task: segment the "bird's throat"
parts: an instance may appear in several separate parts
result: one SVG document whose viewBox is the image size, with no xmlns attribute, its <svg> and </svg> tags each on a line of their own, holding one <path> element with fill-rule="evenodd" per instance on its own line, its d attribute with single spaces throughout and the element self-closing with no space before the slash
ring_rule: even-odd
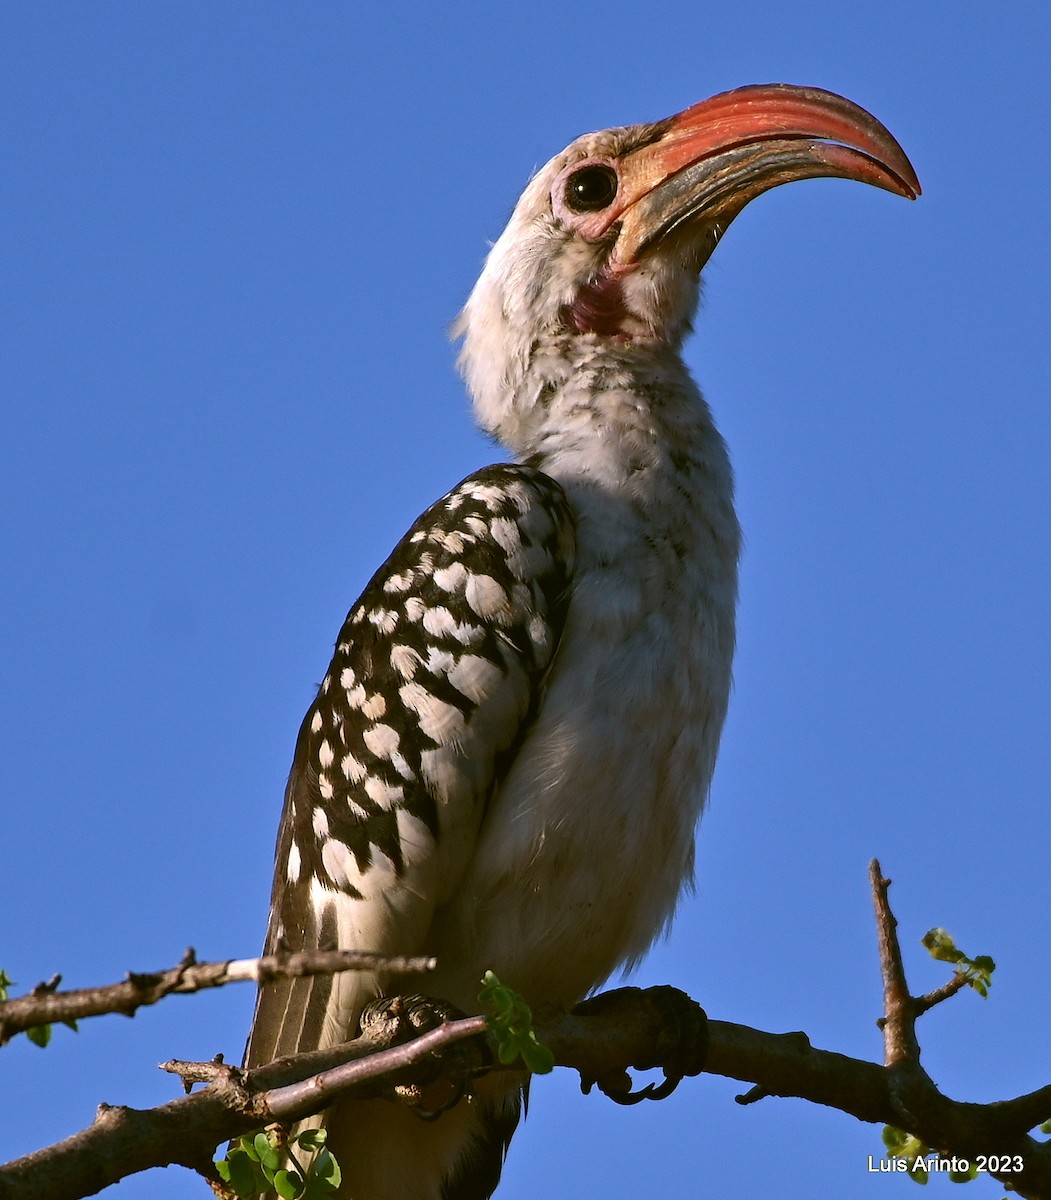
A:
<svg viewBox="0 0 1051 1200">
<path fill-rule="evenodd" d="M 620 276 L 604 274 L 582 288 L 573 302 L 564 309 L 564 318 L 568 327 L 580 333 L 591 333 L 604 336 L 628 338 L 632 335 L 630 326 L 635 322 L 626 302 L 623 280 Z"/>
</svg>

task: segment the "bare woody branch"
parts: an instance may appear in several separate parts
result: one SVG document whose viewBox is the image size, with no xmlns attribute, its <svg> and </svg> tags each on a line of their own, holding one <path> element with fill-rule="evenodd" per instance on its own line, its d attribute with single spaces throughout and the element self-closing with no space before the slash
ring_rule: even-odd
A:
<svg viewBox="0 0 1051 1200">
<path fill-rule="evenodd" d="M 264 982 L 281 977 L 332 973 L 350 970 L 381 971 L 387 974 L 423 973 L 434 969 L 433 958 L 396 958 L 362 952 L 335 950 L 284 952 L 258 958 L 205 963 L 198 963 L 193 949 L 188 949 L 179 964 L 166 970 L 148 973 L 129 972 L 124 982 L 85 989 L 57 991 L 61 976 L 40 984 L 25 996 L 0 1002 L 0 1046 L 19 1033 L 38 1026 L 112 1013 L 132 1016 L 139 1008 L 157 1003 L 170 994 L 187 994 L 236 982 Z"/>
<path fill-rule="evenodd" d="M 152 1110 L 101 1107 L 94 1125 L 62 1143 L 0 1167 L 0 1200 L 72 1200 L 93 1194 L 122 1177 L 151 1167 L 178 1163 L 211 1177 L 214 1146 L 277 1119 L 293 1120 L 330 1105 L 337 1096 L 397 1098 L 438 1077 L 464 1078 L 465 1061 L 478 1063 L 462 1050 L 478 1042 L 480 1017 L 448 1022 L 409 1042 L 395 1024 L 376 1024 L 365 1035 L 340 1047 L 293 1056 L 247 1072 L 221 1063 L 167 1063 L 189 1085 L 203 1081 L 205 1088 Z M 897 1125 L 944 1153 L 974 1160 L 980 1155 L 1019 1156 L 1023 1170 L 999 1177 L 1023 1198 L 1051 1200 L 1051 1145 L 1028 1137 L 1029 1131 L 1051 1115 L 1051 1086 L 993 1104 L 969 1104 L 942 1095 L 920 1066 L 915 1024 L 930 997 L 910 997 L 888 896 L 889 883 L 874 862 L 871 873 L 884 981 L 884 1065 L 812 1047 L 804 1033 L 773 1034 L 722 1021 L 709 1021 L 706 1071 L 755 1085 L 737 1100 L 746 1104 L 763 1097 L 796 1097 L 835 1108 L 864 1121 Z M 574 1014 L 538 1014 L 535 1033 L 553 1052 L 557 1064 L 578 1070 L 584 1082 L 615 1078 L 619 1073 L 661 1065 L 668 1052 L 669 988 L 625 988 L 603 994 Z"/>
<path fill-rule="evenodd" d="M 908 991 L 897 932 L 897 921 L 890 908 L 888 897 L 890 881 L 883 878 L 878 860 L 872 859 L 869 872 L 876 917 L 878 944 L 884 996 L 884 1016 L 881 1023 L 884 1037 L 885 1065 L 889 1068 L 919 1066 L 919 1047 L 915 1031 L 916 1013 L 913 1000 Z"/>
<path fill-rule="evenodd" d="M 331 1050 L 294 1056 L 247 1073 L 220 1064 L 166 1064 L 185 1079 L 209 1079 L 207 1088 L 149 1111 L 104 1107 L 92 1127 L 57 1145 L 0 1168 L 0 1196 L 5 1200 L 70 1200 L 94 1193 L 123 1176 L 152 1167 L 177 1163 L 208 1174 L 213 1146 L 281 1116 L 287 1120 L 327 1106 L 336 1095 L 390 1095 L 395 1084 L 434 1076 L 433 1054 L 478 1033 L 478 1017 L 444 1025 L 405 1046 L 391 1046 L 392 1033 L 363 1038 Z M 889 1070 L 877 1064 L 814 1048 L 802 1034 L 773 1034 L 726 1022 L 711 1021 L 707 1071 L 756 1084 L 766 1095 L 798 1097 L 837 1108 L 864 1121 L 906 1125 Z M 652 1064 L 660 1035 L 661 1008 L 644 989 L 620 989 L 599 1015 L 562 1014 L 537 1024 L 537 1035 L 552 1049 L 559 1065 L 573 1067 L 589 1080 L 638 1064 Z M 938 1120 L 947 1140 L 929 1139 L 951 1153 L 1023 1153 L 1027 1167 L 1011 1180 L 1019 1195 L 1036 1200 L 1051 1198 L 1051 1157 L 1046 1146 L 1024 1135 L 1051 1107 L 1051 1087 L 1000 1104 L 970 1105 L 940 1097 Z M 337 1091 L 332 1072 L 343 1062 L 355 1068 Z M 316 1086 L 313 1102 L 299 1102 Z"/>
<path fill-rule="evenodd" d="M 205 1089 L 146 1111 L 102 1104 L 92 1126 L 61 1142 L 0 1167 L 0 1200 L 73 1200 L 96 1193 L 127 1176 L 150 1168 L 177 1164 L 211 1177 L 214 1146 L 280 1118 L 294 1119 L 325 1108 L 337 1094 L 364 1097 L 388 1094 L 394 1084 L 409 1082 L 419 1073 L 430 1079 L 436 1070 L 429 1057 L 484 1029 L 484 1018 L 470 1018 L 444 1025 L 405 1046 L 397 1046 L 398 1031 L 391 1025 L 332 1050 L 292 1056 L 252 1071 L 244 1071 L 216 1062 L 210 1064 L 168 1063 L 162 1066 L 190 1081 L 206 1077 L 211 1081 Z M 341 1089 L 325 1083 L 325 1077 L 345 1065 L 358 1068 Z M 312 1103 L 300 1102 L 319 1080 Z"/>
<path fill-rule="evenodd" d="M 1051 1143 L 1035 1141 L 1027 1132 L 1051 1115 L 1051 1088 L 1044 1088 L 1011 1101 L 979 1105 L 953 1101 L 942 1094 L 922 1066 L 915 1022 L 922 1013 L 951 994 L 949 985 L 923 997 L 913 997 L 908 990 L 897 933 L 897 923 L 890 908 L 888 893 L 891 881 L 884 877 L 878 860 L 870 863 L 870 879 L 876 916 L 881 971 L 884 985 L 884 1015 L 879 1023 L 883 1029 L 887 1086 L 895 1116 L 882 1119 L 944 1153 L 973 1161 L 983 1156 L 1020 1161 L 1023 1165 L 1021 1172 L 989 1172 L 1019 1195 L 1040 1200 L 1051 1198 Z"/>
<path fill-rule="evenodd" d="M 950 998 L 967 985 L 967 977 L 962 973 L 957 973 L 945 984 L 920 997 L 913 998 L 913 1006 L 914 1012 L 917 1017 L 921 1015 L 938 1004 Z"/>
</svg>

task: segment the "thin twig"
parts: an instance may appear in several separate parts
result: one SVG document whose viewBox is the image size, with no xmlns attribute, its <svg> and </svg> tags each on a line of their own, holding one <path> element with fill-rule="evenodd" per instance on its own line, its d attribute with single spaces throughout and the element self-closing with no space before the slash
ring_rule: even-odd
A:
<svg viewBox="0 0 1051 1200">
<path fill-rule="evenodd" d="M 942 986 L 912 1000 L 912 1008 L 914 1017 L 919 1017 L 936 1005 L 946 1000 L 962 989 L 967 983 L 967 978 L 962 972 L 958 972 Z"/>
<path fill-rule="evenodd" d="M 274 978 L 355 971 L 381 971 L 385 974 L 425 973 L 434 969 L 435 959 L 427 957 L 391 957 L 355 951 L 333 950 L 282 952 L 260 958 L 198 963 L 193 950 L 189 948 L 179 964 L 164 971 L 149 973 L 129 973 L 125 980 L 117 984 L 58 992 L 59 976 L 36 986 L 28 995 L 0 1002 L 0 1046 L 27 1029 L 57 1022 L 66 1022 L 113 1012 L 131 1016 L 141 1007 L 152 1005 L 171 994 L 187 994 L 232 983 L 249 981 L 263 983 Z"/>
<path fill-rule="evenodd" d="M 207 1062 L 176 1060 L 169 1060 L 159 1065 L 159 1069 L 178 1076 L 182 1079 L 184 1090 L 188 1095 L 195 1084 L 223 1082 L 243 1078 L 243 1072 L 224 1061 L 223 1055 L 219 1054 Z"/>
<path fill-rule="evenodd" d="M 481 1015 L 445 1023 L 409 1042 L 372 1053 L 366 1058 L 348 1062 L 299 1082 L 269 1091 L 261 1096 L 273 1120 L 288 1122 L 310 1115 L 327 1106 L 337 1097 L 351 1088 L 412 1068 L 433 1053 L 465 1039 L 485 1035 L 488 1020 Z"/>
</svg>

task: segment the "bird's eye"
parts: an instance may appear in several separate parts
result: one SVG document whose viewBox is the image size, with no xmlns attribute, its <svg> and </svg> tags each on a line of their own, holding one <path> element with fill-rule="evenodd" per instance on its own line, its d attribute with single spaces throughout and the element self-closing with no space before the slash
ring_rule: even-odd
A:
<svg viewBox="0 0 1051 1200">
<path fill-rule="evenodd" d="M 619 183 L 616 171 L 609 165 L 598 163 L 593 163 L 584 166 L 570 175 L 567 180 L 564 193 L 566 206 L 573 212 L 578 213 L 599 211 L 609 206 L 616 197 Z"/>
</svg>

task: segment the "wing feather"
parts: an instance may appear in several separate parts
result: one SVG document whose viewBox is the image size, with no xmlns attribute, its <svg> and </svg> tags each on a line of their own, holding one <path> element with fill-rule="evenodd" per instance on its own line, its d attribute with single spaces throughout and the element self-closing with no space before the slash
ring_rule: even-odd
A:
<svg viewBox="0 0 1051 1200">
<path fill-rule="evenodd" d="M 299 732 L 278 838 L 267 950 L 334 947 L 407 955 L 424 950 L 433 912 L 453 894 L 474 849 L 487 803 L 535 712 L 561 634 L 571 583 L 574 536 L 571 510 L 559 484 L 533 468 L 501 463 L 470 475 L 420 517 L 370 582 L 342 627 L 330 667 Z M 248 1066 L 353 1036 L 361 1005 L 386 987 L 382 976 L 347 975 L 273 981 L 261 987 L 246 1056 Z"/>
</svg>

